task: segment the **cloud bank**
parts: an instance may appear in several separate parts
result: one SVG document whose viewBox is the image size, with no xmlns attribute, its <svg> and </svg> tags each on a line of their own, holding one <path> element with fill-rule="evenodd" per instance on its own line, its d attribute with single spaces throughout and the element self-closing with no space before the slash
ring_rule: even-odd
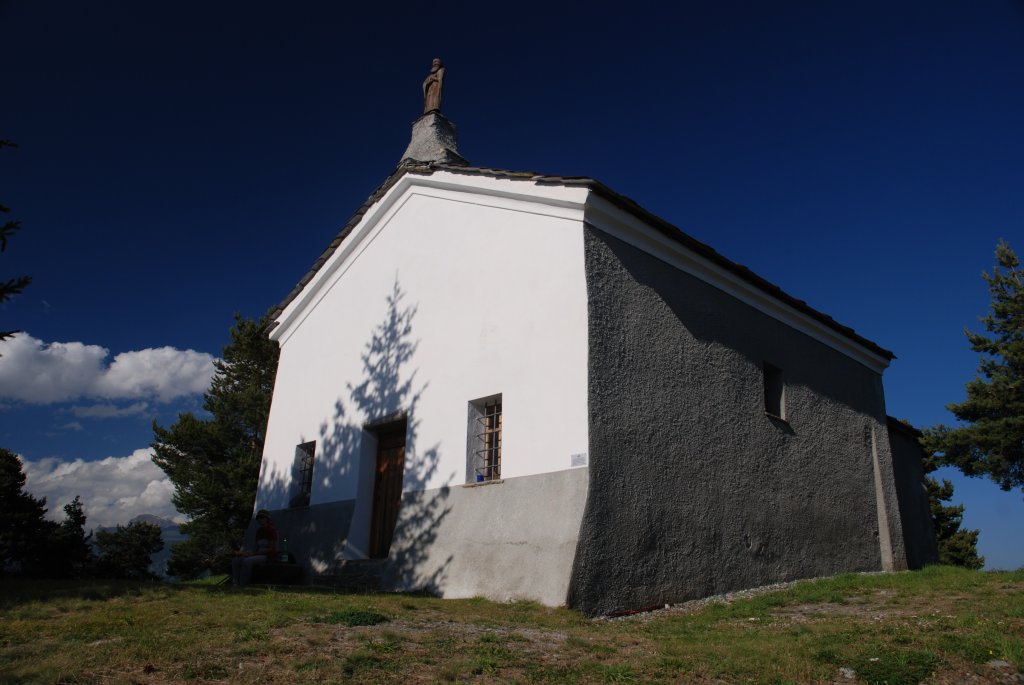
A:
<svg viewBox="0 0 1024 685">
<path fill-rule="evenodd" d="M 89 406 L 75 406 L 71 408 L 71 412 L 77 417 L 84 418 L 119 418 L 137 415 L 145 413 L 149 407 L 148 402 L 138 402 L 124 407 L 119 407 L 109 404 L 100 404 Z"/>
<path fill-rule="evenodd" d="M 47 343 L 22 332 L 5 343 L 0 358 L 0 396 L 36 404 L 46 404 L 70 401 L 82 397 L 115 400 L 151 398 L 166 403 L 180 397 L 202 393 L 207 389 L 214 371 L 212 355 L 192 350 L 180 350 L 171 347 L 153 348 L 116 354 L 108 365 L 109 350 L 96 345 L 89 345 L 79 342 Z"/>
<path fill-rule="evenodd" d="M 54 458 L 46 458 L 36 461 L 22 460 L 26 478 L 26 491 L 37 497 L 46 497 L 49 518 L 63 520 L 63 506 L 80 495 L 87 520 L 87 529 L 126 523 L 135 516 L 146 513 L 181 521 L 183 517 L 175 510 L 171 501 L 173 486 L 164 472 L 151 461 L 151 449 L 137 449 L 127 457 L 108 457 L 102 460 L 87 462 L 79 459 L 69 462 Z"/>
</svg>

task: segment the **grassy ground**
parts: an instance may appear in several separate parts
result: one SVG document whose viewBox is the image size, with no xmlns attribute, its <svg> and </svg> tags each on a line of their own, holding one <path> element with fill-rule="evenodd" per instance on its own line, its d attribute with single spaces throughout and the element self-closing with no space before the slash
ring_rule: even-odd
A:
<svg viewBox="0 0 1024 685">
<path fill-rule="evenodd" d="M 703 603 L 617 620 L 588 620 L 570 611 L 525 603 L 498 604 L 482 600 L 446 600 L 404 595 L 350 595 L 304 589 L 235 589 L 217 586 L 82 582 L 2 581 L 0 599 L 0 683 L 299 683 L 560 682 L 597 683 L 662 682 L 731 683 L 995 683 L 1024 681 L 1024 577 L 1024 573 L 983 573 L 950 568 L 931 568 L 921 572 L 877 575 L 853 575 L 797 584 L 787 589 L 723 603 Z"/>
</svg>

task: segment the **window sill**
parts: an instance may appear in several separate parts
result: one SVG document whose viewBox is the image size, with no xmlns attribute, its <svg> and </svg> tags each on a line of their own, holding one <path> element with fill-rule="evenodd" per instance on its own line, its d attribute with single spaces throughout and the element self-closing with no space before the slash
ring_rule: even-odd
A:
<svg viewBox="0 0 1024 685">
<path fill-rule="evenodd" d="M 466 483 L 461 486 L 464 488 L 474 488 L 492 485 L 504 484 L 504 479 L 497 479 L 494 480 Z"/>
<path fill-rule="evenodd" d="M 790 423 L 785 419 L 769 412 L 765 411 L 764 414 L 778 430 L 791 435 L 796 434 Z"/>
</svg>

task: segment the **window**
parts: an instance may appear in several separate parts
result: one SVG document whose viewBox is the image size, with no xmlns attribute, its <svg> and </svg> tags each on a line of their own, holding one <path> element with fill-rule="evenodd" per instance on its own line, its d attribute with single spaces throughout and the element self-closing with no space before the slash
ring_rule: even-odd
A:
<svg viewBox="0 0 1024 685">
<path fill-rule="evenodd" d="M 311 441 L 297 445 L 293 469 L 293 481 L 296 485 L 296 494 L 289 503 L 289 507 L 301 507 L 309 505 L 311 492 L 316 441 Z"/>
<path fill-rule="evenodd" d="M 484 482 L 501 480 L 502 425 L 502 396 L 498 394 L 469 403 L 469 425 L 467 467 L 467 482 Z"/>
<path fill-rule="evenodd" d="M 782 370 L 764 361 L 763 366 L 764 388 L 764 409 L 767 414 L 776 418 L 785 419 L 785 385 Z"/>
</svg>

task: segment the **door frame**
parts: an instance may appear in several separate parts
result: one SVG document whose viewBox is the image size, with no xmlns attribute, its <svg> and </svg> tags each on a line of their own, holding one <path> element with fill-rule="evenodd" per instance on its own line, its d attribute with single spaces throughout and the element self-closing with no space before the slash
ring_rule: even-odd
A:
<svg viewBox="0 0 1024 685">
<path fill-rule="evenodd" d="M 375 436 L 377 442 L 374 461 L 374 481 L 372 493 L 368 553 L 369 558 L 387 558 L 396 526 L 401 502 L 408 423 L 405 416 L 397 419 L 374 424 L 365 428 Z"/>
</svg>

